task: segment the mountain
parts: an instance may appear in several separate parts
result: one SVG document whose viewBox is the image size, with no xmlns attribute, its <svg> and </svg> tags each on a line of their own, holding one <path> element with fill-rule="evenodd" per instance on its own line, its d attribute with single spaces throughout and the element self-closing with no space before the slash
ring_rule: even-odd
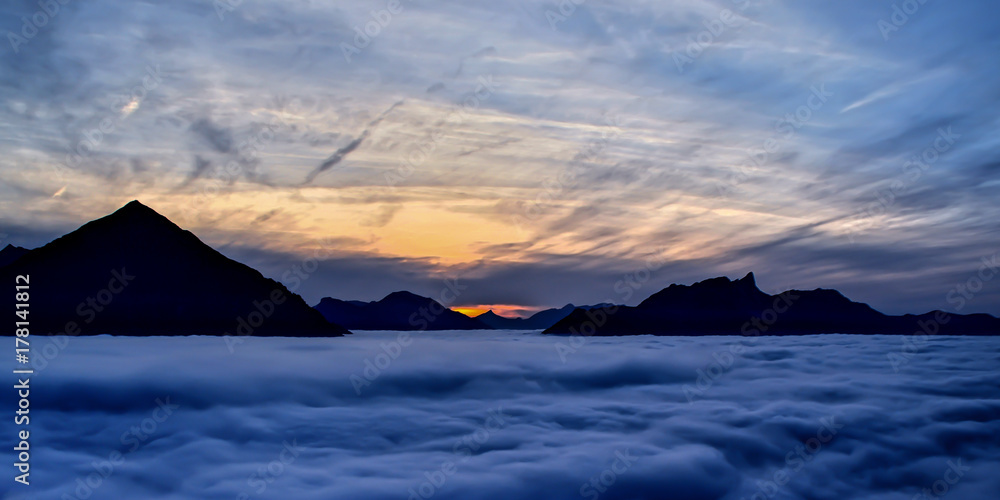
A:
<svg viewBox="0 0 1000 500">
<path fill-rule="evenodd" d="M 381 300 L 372 302 L 346 301 L 330 298 L 324 298 L 315 307 L 326 319 L 354 330 L 487 330 L 492 328 L 480 321 L 451 310 L 432 299 L 404 291 L 391 293 Z"/>
<path fill-rule="evenodd" d="M 635 307 L 606 307 L 589 311 L 578 309 L 542 333 L 595 335 L 602 336 L 651 334 L 658 335 L 780 335 L 834 333 L 859 334 L 898 334 L 993 335 L 1000 334 L 1000 319 L 985 314 L 959 315 L 936 311 L 920 315 L 888 316 L 865 304 L 853 302 L 835 290 L 819 289 L 808 291 L 790 290 L 777 295 L 766 294 L 757 288 L 754 276 L 751 272 L 742 279 L 732 281 L 724 277 L 710 279 L 688 286 L 675 284 L 654 294 Z"/>
<path fill-rule="evenodd" d="M 0 268 L 4 267 L 12 263 L 28 252 L 30 250 L 23 248 L 8 244 L 3 250 L 0 250 Z"/>
<path fill-rule="evenodd" d="M 575 306 L 572 304 L 568 304 L 560 308 L 553 308 L 540 311 L 527 318 L 509 318 L 495 314 L 492 310 L 475 317 L 477 319 L 495 329 L 522 330 L 543 330 L 552 326 L 578 308 L 587 310 L 596 308 L 612 306 L 609 304 L 602 304 L 590 306 Z"/>
<path fill-rule="evenodd" d="M 338 336 L 349 332 L 343 328 L 329 323 L 299 297 L 277 282 L 266 278 L 252 268 L 227 258 L 150 208 L 134 200 L 110 215 L 88 223 L 40 248 L 29 251 L 0 271 L 6 281 L 12 283 L 17 275 L 30 276 L 30 330 L 36 334 L 112 334 L 133 336 L 168 335 Z"/>
</svg>

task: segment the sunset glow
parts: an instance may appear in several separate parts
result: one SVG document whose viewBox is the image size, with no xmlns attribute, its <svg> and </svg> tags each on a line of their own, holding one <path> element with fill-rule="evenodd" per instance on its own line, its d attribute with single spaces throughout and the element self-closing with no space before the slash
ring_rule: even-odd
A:
<svg viewBox="0 0 1000 500">
<path fill-rule="evenodd" d="M 497 315 L 508 318 L 528 317 L 542 309 L 541 307 L 526 307 L 518 305 L 502 304 L 496 304 L 492 305 L 477 305 L 457 307 L 452 307 L 451 309 L 471 317 L 478 316 L 491 310 Z"/>
</svg>

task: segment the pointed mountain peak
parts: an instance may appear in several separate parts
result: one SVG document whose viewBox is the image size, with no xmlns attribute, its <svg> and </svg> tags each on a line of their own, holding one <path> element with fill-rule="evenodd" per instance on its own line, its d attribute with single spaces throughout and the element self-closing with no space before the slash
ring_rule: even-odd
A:
<svg viewBox="0 0 1000 500">
<path fill-rule="evenodd" d="M 166 219 L 167 218 L 157 212 L 153 209 L 143 204 L 136 200 L 133 200 L 111 214 L 111 216 L 119 215 L 153 217 Z"/>
<path fill-rule="evenodd" d="M 738 281 L 746 285 L 751 285 L 756 286 L 756 284 L 755 277 L 753 272 L 749 272 L 748 274 Z"/>
<path fill-rule="evenodd" d="M 169 236 L 173 237 L 187 232 L 165 216 L 153 209 L 134 200 L 120 208 L 111 214 L 87 223 L 75 232 L 99 231 L 106 236 L 113 234 L 128 234 L 134 237 L 148 237 L 155 234 L 165 237 Z"/>
<path fill-rule="evenodd" d="M 61 283 L 60 290 L 32 297 L 32 307 L 43 319 L 38 328 L 52 332 L 62 331 L 68 322 L 79 319 L 73 315 L 79 300 L 108 285 L 110 278 L 116 277 L 128 291 L 114 296 L 115 305 L 89 325 L 87 333 L 107 333 L 127 335 L 171 335 L 184 334 L 229 335 L 238 332 L 236 318 L 247 318 L 253 303 L 265 299 L 284 304 L 267 314 L 268 320 L 250 330 L 257 335 L 335 336 L 346 333 L 344 329 L 329 323 L 315 310 L 281 284 L 266 278 L 256 270 L 226 257 L 149 207 L 135 200 L 109 215 L 93 221 L 21 257 L 11 264 L 19 274 L 37 274 L 40 282 Z"/>
</svg>

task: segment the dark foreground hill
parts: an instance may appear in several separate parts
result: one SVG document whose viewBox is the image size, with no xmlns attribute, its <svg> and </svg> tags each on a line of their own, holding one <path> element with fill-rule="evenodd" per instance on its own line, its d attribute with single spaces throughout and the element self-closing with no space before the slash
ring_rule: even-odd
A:
<svg viewBox="0 0 1000 500">
<path fill-rule="evenodd" d="M 855 334 L 891 334 L 1000 335 L 1000 319 L 985 314 L 959 315 L 935 311 L 920 315 L 890 316 L 877 311 L 865 304 L 851 301 L 835 290 L 819 289 L 808 291 L 792 290 L 776 295 L 766 294 L 757 288 L 753 273 L 733 282 L 724 276 L 689 285 L 673 285 L 656 293 L 635 307 L 608 307 L 589 311 L 578 309 L 543 333 L 608 336 L 649 334 L 658 335 L 783 335 L 833 333 Z"/>
<path fill-rule="evenodd" d="M 342 327 L 331 324 L 299 297 L 277 282 L 266 278 L 252 268 L 227 258 L 150 208 L 133 201 L 112 214 L 84 225 L 78 229 L 40 248 L 28 251 L 0 270 L 5 282 L 12 283 L 17 275 L 30 277 L 29 321 L 31 333 L 40 334 L 193 335 L 338 336 L 349 332 Z"/>
<path fill-rule="evenodd" d="M 450 309 L 432 299 L 404 291 L 392 293 L 380 300 L 371 302 L 346 301 L 325 297 L 315 308 L 328 320 L 353 330 L 488 330 L 492 328 L 480 321 Z"/>
</svg>

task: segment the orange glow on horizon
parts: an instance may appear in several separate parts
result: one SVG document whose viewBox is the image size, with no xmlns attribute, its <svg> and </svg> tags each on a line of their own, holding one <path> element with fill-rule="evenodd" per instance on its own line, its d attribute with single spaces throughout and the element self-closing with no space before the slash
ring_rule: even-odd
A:
<svg viewBox="0 0 1000 500">
<path fill-rule="evenodd" d="M 472 317 L 478 316 L 491 310 L 498 315 L 507 318 L 525 318 L 545 308 L 537 307 L 528 307 L 519 305 L 499 304 L 494 304 L 490 305 L 474 305 L 458 307 L 451 307 L 453 311 L 459 312 L 467 316 Z"/>
<path fill-rule="evenodd" d="M 480 315 L 488 311 L 488 309 L 485 309 L 473 307 L 456 307 L 451 309 L 460 313 L 470 317 L 475 317 Z"/>
</svg>

